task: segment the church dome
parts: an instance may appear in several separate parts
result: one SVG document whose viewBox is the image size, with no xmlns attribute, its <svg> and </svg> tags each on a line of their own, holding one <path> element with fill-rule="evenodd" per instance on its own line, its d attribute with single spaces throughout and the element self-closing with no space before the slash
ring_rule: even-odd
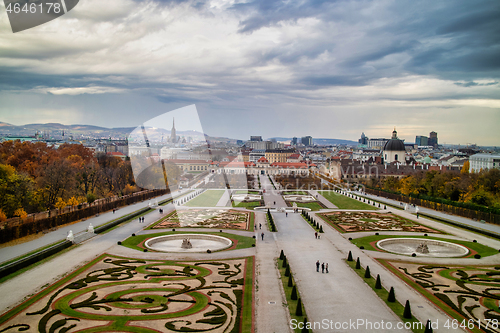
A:
<svg viewBox="0 0 500 333">
<path fill-rule="evenodd" d="M 394 130 L 392 134 L 392 138 L 385 144 L 383 150 L 386 151 L 405 151 L 405 146 L 402 140 L 398 139 L 396 130 Z"/>
</svg>

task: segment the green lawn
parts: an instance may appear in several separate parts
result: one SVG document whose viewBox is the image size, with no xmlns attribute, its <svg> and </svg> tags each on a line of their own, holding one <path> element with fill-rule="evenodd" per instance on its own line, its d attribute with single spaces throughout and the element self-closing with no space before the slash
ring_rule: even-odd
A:
<svg viewBox="0 0 500 333">
<path fill-rule="evenodd" d="M 471 242 L 459 240 L 440 238 L 435 237 L 415 236 L 404 236 L 382 235 L 373 235 L 355 239 L 354 238 L 351 242 L 359 247 L 364 245 L 364 249 L 368 250 L 377 251 L 370 243 L 379 241 L 380 240 L 388 238 L 417 238 L 439 240 L 462 245 L 476 252 L 482 256 L 480 257 L 485 257 L 497 254 L 499 253 L 498 250 L 489 247 L 478 243 Z"/>
<path fill-rule="evenodd" d="M 283 268 L 283 260 L 278 258 L 276 259 L 280 274 L 280 276 L 283 287 L 285 293 L 288 310 L 290 314 L 291 320 L 295 319 L 297 323 L 302 323 L 307 316 L 303 303 L 302 304 L 303 312 L 303 316 L 296 316 L 296 312 L 298 300 L 291 300 L 291 294 L 293 287 L 288 287 L 288 281 L 289 277 L 286 277 L 285 274 L 286 268 Z M 297 328 L 293 332 L 299 333 L 303 332 L 301 329 Z M 293 272 L 291 271 L 293 283 L 295 281 L 293 277 Z M 299 291 L 297 288 L 297 296 L 300 297 Z M 309 330 L 306 332 L 310 332 Z"/>
<path fill-rule="evenodd" d="M 313 211 L 317 211 L 321 209 L 326 209 L 323 207 L 318 203 L 316 202 L 303 203 L 297 202 L 297 207 L 300 207 L 309 208 Z M 292 204 L 293 206 L 293 203 Z"/>
<path fill-rule="evenodd" d="M 224 190 L 208 190 L 206 191 L 200 195 L 184 204 L 185 206 L 194 207 L 215 207 L 220 199 L 224 193 Z"/>
<path fill-rule="evenodd" d="M 235 191 L 231 193 L 234 194 L 254 194 L 259 195 L 259 191 L 257 190 L 235 190 Z"/>
<path fill-rule="evenodd" d="M 160 236 L 166 235 L 179 234 L 186 233 L 186 231 L 171 231 L 169 232 L 165 232 L 150 234 L 132 236 L 123 241 L 122 241 L 121 245 L 132 249 L 137 250 L 142 252 L 145 248 L 137 246 L 147 239 Z M 217 232 L 193 232 L 189 231 L 190 234 L 209 234 L 229 238 L 237 241 L 237 245 L 235 249 L 241 249 L 248 248 L 252 247 L 252 244 L 255 244 L 255 239 L 251 237 L 242 236 L 233 234 Z"/>
<path fill-rule="evenodd" d="M 317 191 L 329 201 L 340 209 L 367 210 L 379 210 L 376 207 L 345 196 L 334 191 Z"/>
<path fill-rule="evenodd" d="M 282 195 L 309 195 L 309 193 L 305 191 L 282 191 Z"/>
<path fill-rule="evenodd" d="M 246 208 L 252 209 L 252 208 L 261 206 L 260 201 L 245 202 L 241 201 L 233 201 L 232 204 L 233 207 Z"/>
</svg>

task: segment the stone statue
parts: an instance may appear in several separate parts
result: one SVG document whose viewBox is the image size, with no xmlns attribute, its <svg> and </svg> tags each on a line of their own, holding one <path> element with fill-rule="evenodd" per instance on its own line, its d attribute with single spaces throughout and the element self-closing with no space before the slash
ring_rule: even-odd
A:
<svg viewBox="0 0 500 333">
<path fill-rule="evenodd" d="M 94 233 L 94 228 L 92 224 L 93 223 L 90 223 L 87 230 L 88 233 Z"/>
<path fill-rule="evenodd" d="M 418 245 L 417 249 L 416 247 L 416 252 L 422 253 L 424 254 L 428 254 L 429 252 L 428 246 L 426 244 L 422 243 L 423 244 Z"/>
<path fill-rule="evenodd" d="M 184 238 L 182 243 L 181 248 L 186 249 L 191 249 L 192 247 L 192 245 L 189 239 L 188 238 Z"/>
<path fill-rule="evenodd" d="M 70 230 L 68 234 L 66 239 L 69 241 L 73 242 L 74 240 L 74 236 L 72 230 Z"/>
</svg>

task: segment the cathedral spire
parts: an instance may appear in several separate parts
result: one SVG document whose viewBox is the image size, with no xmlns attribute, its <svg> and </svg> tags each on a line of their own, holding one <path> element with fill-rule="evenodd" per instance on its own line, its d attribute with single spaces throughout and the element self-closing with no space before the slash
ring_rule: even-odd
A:
<svg viewBox="0 0 500 333">
<path fill-rule="evenodd" d="M 175 118 L 173 118 L 173 125 L 172 127 L 170 140 L 172 143 L 176 143 L 177 141 L 176 131 L 175 126 Z"/>
</svg>

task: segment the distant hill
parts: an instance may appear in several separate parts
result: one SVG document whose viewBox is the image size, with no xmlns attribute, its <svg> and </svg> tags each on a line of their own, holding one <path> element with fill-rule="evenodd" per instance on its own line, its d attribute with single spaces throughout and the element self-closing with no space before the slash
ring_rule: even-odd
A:
<svg viewBox="0 0 500 333">
<path fill-rule="evenodd" d="M 356 141 L 346 140 L 342 139 L 338 139 L 318 138 L 313 138 L 313 144 L 318 145 L 356 145 L 359 143 Z M 277 137 L 276 137 L 268 139 L 274 139 L 278 141 L 291 141 L 292 139 L 293 138 Z"/>
<path fill-rule="evenodd" d="M 108 128 L 90 125 L 74 124 L 76 125 L 66 125 L 58 123 L 30 124 L 18 126 L 10 124 L 4 122 L 0 122 L 0 136 L 34 136 L 37 132 L 41 133 L 48 132 L 50 137 L 61 138 L 64 131 L 65 138 L 72 136 L 76 139 L 81 138 L 92 138 L 97 139 L 101 138 L 126 139 L 136 127 L 126 127 Z M 176 135 L 183 137 L 191 137 L 194 139 L 203 139 L 204 137 L 213 142 L 227 142 L 236 143 L 236 139 L 206 136 L 205 134 L 191 130 L 183 131 L 177 130 Z M 147 128 L 149 140 L 154 141 L 159 141 L 163 138 L 166 139 L 170 134 L 170 130 L 158 128 Z"/>
</svg>

